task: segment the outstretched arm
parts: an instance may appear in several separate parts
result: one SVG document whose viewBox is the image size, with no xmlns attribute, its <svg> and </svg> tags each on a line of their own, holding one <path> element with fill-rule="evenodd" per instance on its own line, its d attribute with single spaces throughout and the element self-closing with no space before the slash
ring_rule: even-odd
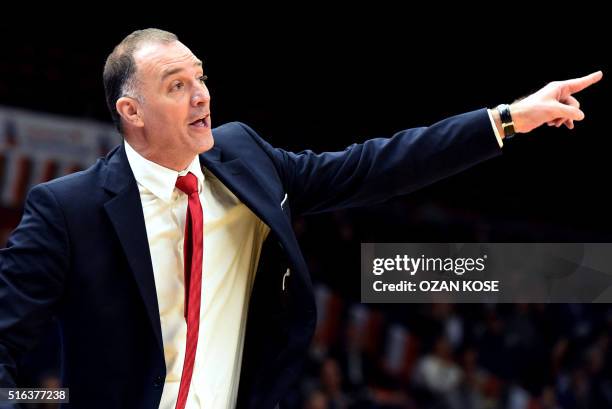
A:
<svg viewBox="0 0 612 409">
<path fill-rule="evenodd" d="M 439 180 L 459 172 L 484 160 L 500 154 L 501 150 L 495 137 L 487 110 L 481 109 L 445 119 L 428 127 L 405 129 L 388 138 L 371 139 L 359 144 L 353 144 L 342 151 L 318 153 L 309 150 L 297 153 L 289 152 L 271 147 L 250 128 L 242 125 L 255 141 L 259 143 L 274 161 L 281 176 L 293 215 L 323 212 L 342 208 L 372 205 L 402 194 L 406 194 Z"/>
<path fill-rule="evenodd" d="M 379 138 L 352 145 L 340 152 L 326 152 L 319 154 L 309 151 L 294 153 L 272 148 L 251 129 L 245 126 L 246 131 L 261 145 L 274 160 L 284 183 L 294 214 L 314 213 L 349 207 L 370 205 L 387 200 L 394 196 L 408 193 L 461 171 L 486 159 L 500 154 L 499 146 L 493 134 L 495 127 L 500 136 L 505 137 L 498 111 L 482 109 L 448 118 L 428 127 L 409 129 L 399 132 L 390 138 Z M 602 72 L 597 72 L 585 77 L 550 83 L 535 93 L 510 105 L 515 132 L 526 133 L 544 124 L 573 127 L 573 121 L 584 119 L 584 114 L 579 108 L 579 102 L 571 95 L 602 79 Z M 494 119 L 492 126 L 489 115 Z"/>
</svg>

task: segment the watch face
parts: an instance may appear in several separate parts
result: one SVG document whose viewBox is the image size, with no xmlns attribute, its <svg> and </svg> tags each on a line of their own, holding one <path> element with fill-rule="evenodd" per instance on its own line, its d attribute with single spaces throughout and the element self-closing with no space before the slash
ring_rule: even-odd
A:
<svg viewBox="0 0 612 409">
<path fill-rule="evenodd" d="M 502 126 L 504 133 L 505 138 L 508 138 L 514 135 L 515 133 L 513 122 L 508 122 L 510 123 L 502 123 Z"/>
</svg>

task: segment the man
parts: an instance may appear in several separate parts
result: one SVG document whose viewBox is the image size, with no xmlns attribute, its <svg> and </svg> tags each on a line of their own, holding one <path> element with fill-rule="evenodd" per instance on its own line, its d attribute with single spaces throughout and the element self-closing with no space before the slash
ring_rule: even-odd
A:
<svg viewBox="0 0 612 409">
<path fill-rule="evenodd" d="M 374 204 L 414 190 L 499 154 L 503 138 L 514 132 L 526 133 L 543 124 L 571 127 L 584 117 L 573 94 L 600 80 L 601 72 L 577 79 L 553 83 L 515 104 L 491 110 L 483 109 L 446 119 L 429 127 L 405 130 L 388 139 L 373 139 L 338 152 L 317 154 L 308 151 L 296 154 L 271 147 L 246 125 L 233 122 L 211 130 L 210 99 L 201 62 L 172 33 L 151 29 L 131 33 L 111 52 L 104 69 L 104 84 L 112 116 L 125 141 L 88 170 L 34 187 L 27 198 L 23 219 L 0 254 L 0 387 L 14 387 L 18 360 L 37 340 L 40 328 L 55 314 L 61 319 L 63 349 L 63 384 L 69 388 L 72 408 L 274 408 L 298 377 L 314 329 L 316 312 L 310 278 L 290 223 L 292 215 Z"/>
</svg>

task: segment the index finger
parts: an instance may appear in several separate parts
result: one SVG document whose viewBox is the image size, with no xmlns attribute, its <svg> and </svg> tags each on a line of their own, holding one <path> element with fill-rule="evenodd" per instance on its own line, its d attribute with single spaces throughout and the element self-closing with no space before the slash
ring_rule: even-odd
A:
<svg viewBox="0 0 612 409">
<path fill-rule="evenodd" d="M 586 76 L 568 80 L 562 82 L 566 85 L 571 93 L 576 93 L 597 82 L 601 79 L 603 75 L 602 71 L 597 71 Z"/>
</svg>

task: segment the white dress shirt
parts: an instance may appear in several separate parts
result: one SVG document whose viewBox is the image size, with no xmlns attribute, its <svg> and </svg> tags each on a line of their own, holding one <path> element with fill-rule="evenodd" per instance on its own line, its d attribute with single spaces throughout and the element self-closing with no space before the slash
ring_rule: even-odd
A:
<svg viewBox="0 0 612 409">
<path fill-rule="evenodd" d="M 197 177 L 204 222 L 204 241 L 199 338 L 192 379 L 186 409 L 207 408 L 205 409 L 235 408 L 239 382 L 249 301 L 262 245 L 270 230 L 257 216 L 208 171 L 203 172 L 197 155 L 186 170 L 179 172 L 163 167 L 144 158 L 125 141 L 126 154 L 139 188 L 151 256 L 160 317 L 167 373 L 160 405 L 160 409 L 175 409 L 184 361 L 187 328 L 184 316 L 184 274 L 183 245 L 188 197 L 175 187 L 177 177 L 191 172 Z"/>
</svg>

